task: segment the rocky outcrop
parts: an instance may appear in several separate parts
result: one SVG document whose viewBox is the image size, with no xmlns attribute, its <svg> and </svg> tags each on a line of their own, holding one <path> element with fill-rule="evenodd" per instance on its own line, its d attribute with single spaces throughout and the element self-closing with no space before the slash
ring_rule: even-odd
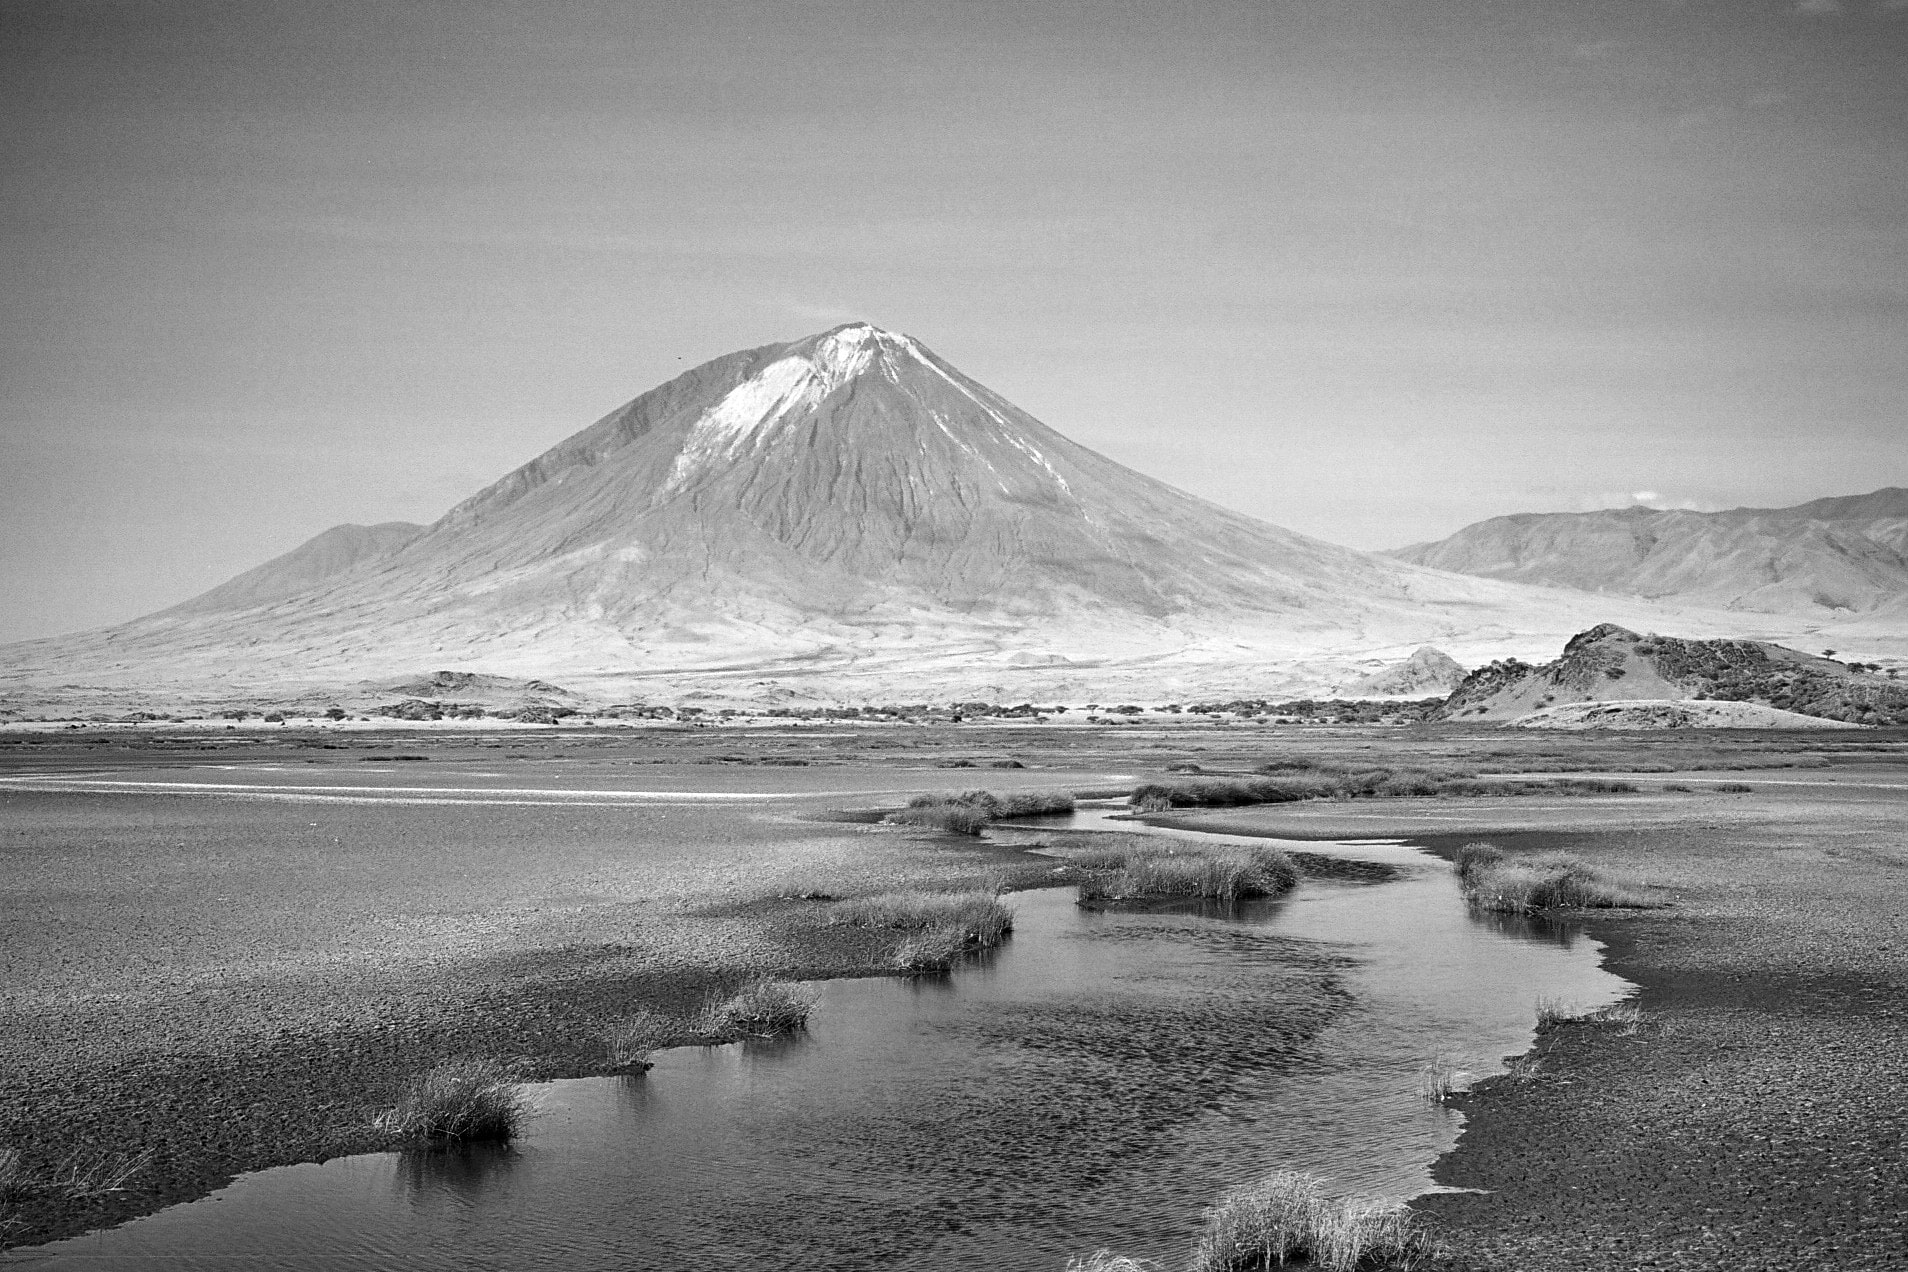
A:
<svg viewBox="0 0 1908 1272">
<path fill-rule="evenodd" d="M 1511 720 L 1569 703 L 1704 700 L 1753 703 L 1806 716 L 1862 724 L 1908 723 L 1908 682 L 1770 643 L 1744 640 L 1693 640 L 1637 633 L 1613 624 L 1603 624 L 1573 636 L 1557 660 L 1539 667 L 1509 659 L 1495 662 L 1468 675 L 1437 714 L 1439 718 L 1461 720 Z"/>
</svg>

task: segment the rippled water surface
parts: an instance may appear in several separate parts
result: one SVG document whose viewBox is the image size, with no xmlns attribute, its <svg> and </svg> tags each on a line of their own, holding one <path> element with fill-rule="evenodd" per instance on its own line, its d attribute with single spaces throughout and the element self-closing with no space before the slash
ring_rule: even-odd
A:
<svg viewBox="0 0 1908 1272">
<path fill-rule="evenodd" d="M 542 1111 L 517 1146 L 465 1156 L 375 1154 L 251 1174 L 205 1200 L 7 1259 L 53 1267 L 315 1267 L 671 1269 L 730 1266 L 1058 1269 L 1069 1255 L 1107 1246 L 1135 1255 L 1169 1257 L 1192 1239 L 1202 1206 L 1226 1186 L 1279 1167 L 1318 1171 L 1344 1190 L 1408 1196 L 1430 1187 L 1428 1166 L 1456 1137 L 1457 1116 L 1417 1095 L 1418 1070 L 1438 1054 L 1462 1056 L 1484 1069 L 1530 1044 L 1535 998 L 1552 995 L 1593 1007 L 1620 997 L 1626 983 L 1600 970 L 1595 943 L 1468 914 L 1443 863 L 1405 847 L 1357 844 L 1325 851 L 1400 864 L 1403 878 L 1378 885 L 1307 880 L 1291 898 L 1232 916 L 1087 914 L 1061 889 L 1014 896 L 1019 925 L 1010 943 L 987 961 L 944 981 L 857 980 L 827 983 L 807 1034 L 782 1042 L 664 1052 L 647 1076 L 558 1082 L 536 1088 Z"/>
</svg>

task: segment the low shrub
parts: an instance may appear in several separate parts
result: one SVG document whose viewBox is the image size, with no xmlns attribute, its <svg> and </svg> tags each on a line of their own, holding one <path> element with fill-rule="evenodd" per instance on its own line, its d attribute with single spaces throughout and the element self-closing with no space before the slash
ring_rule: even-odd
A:
<svg viewBox="0 0 1908 1272">
<path fill-rule="evenodd" d="M 402 1139 L 433 1144 L 508 1140 L 517 1134 L 532 1108 L 527 1097 L 495 1060 L 472 1058 L 444 1062 L 420 1077 L 395 1107 L 378 1116 L 376 1127 Z"/>
<path fill-rule="evenodd" d="M 750 982 L 712 1010 L 709 1032 L 722 1037 L 768 1037 L 802 1029 L 819 997 L 819 991 L 796 983 L 763 978 Z"/>
<path fill-rule="evenodd" d="M 1272 848 L 1206 849 L 1180 852 L 1151 845 L 1127 850 L 1115 850 L 1073 858 L 1075 864 L 1104 871 L 1079 885 L 1078 903 L 1088 905 L 1179 898 L 1207 900 L 1230 904 L 1249 899 L 1282 895 L 1296 885 L 1299 874 L 1288 856 Z"/>
<path fill-rule="evenodd" d="M 1227 1192 L 1206 1214 L 1202 1238 L 1189 1266 L 1193 1272 L 1257 1272 L 1300 1260 L 1324 1272 L 1355 1272 L 1362 1268 L 1416 1269 L 1427 1265 L 1440 1254 L 1421 1218 L 1401 1204 L 1357 1199 L 1334 1199 L 1324 1195 L 1319 1177 L 1295 1172 L 1279 1172 Z"/>
<path fill-rule="evenodd" d="M 1737 782 L 1724 782 L 1716 785 L 1713 789 L 1720 793 L 1752 793 L 1753 789 L 1750 785 Z"/>
</svg>

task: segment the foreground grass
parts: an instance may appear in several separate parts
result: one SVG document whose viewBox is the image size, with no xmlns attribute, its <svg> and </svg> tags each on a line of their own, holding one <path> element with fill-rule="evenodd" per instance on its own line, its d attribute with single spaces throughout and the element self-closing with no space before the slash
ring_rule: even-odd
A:
<svg viewBox="0 0 1908 1272">
<path fill-rule="evenodd" d="M 890 956 L 890 966 L 911 975 L 943 974 L 966 956 L 998 945 L 1013 931 L 1013 912 L 999 897 L 997 888 L 947 893 L 920 891 L 893 892 L 841 901 L 831 908 L 827 922 L 900 933 L 900 942 Z"/>
<path fill-rule="evenodd" d="M 1402 1204 L 1327 1197 L 1319 1177 L 1293 1172 L 1280 1172 L 1230 1191 L 1206 1212 L 1205 1229 L 1189 1267 L 1194 1272 L 1252 1272 L 1302 1261 L 1325 1272 L 1355 1272 L 1362 1268 L 1414 1269 L 1427 1266 L 1439 1253 L 1422 1220 Z"/>
<path fill-rule="evenodd" d="M 1287 855 L 1272 848 L 1189 847 L 1181 851 L 1154 841 L 1073 857 L 1072 864 L 1099 872 L 1079 883 L 1078 903 L 1087 906 L 1174 899 L 1195 899 L 1230 904 L 1249 899 L 1280 896 L 1296 885 L 1299 873 Z"/>
<path fill-rule="evenodd" d="M 913 797 L 906 808 L 887 815 L 884 820 L 890 823 L 922 826 L 977 836 L 992 822 L 1020 817 L 1048 815 L 1072 812 L 1076 806 L 1075 796 L 1066 792 L 1042 791 L 997 794 L 983 789 L 953 794 L 934 794 Z"/>
<path fill-rule="evenodd" d="M 374 1122 L 378 1129 L 406 1141 L 439 1147 L 476 1142 L 505 1142 L 517 1135 L 531 1112 L 531 1101 L 497 1061 L 484 1058 L 468 1058 L 443 1062 L 420 1077 L 395 1107 L 385 1111 Z"/>
<path fill-rule="evenodd" d="M 1477 842 L 1460 847 L 1452 864 L 1467 902 L 1480 909 L 1497 912 L 1519 913 L 1582 908 L 1653 907 L 1659 903 L 1631 882 L 1613 879 L 1573 855 L 1552 852 L 1514 858 L 1493 844 Z"/>
</svg>

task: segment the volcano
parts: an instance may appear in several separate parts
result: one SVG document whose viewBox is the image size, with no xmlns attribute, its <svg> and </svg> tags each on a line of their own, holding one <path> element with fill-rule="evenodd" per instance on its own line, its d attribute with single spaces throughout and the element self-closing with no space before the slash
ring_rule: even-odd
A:
<svg viewBox="0 0 1908 1272">
<path fill-rule="evenodd" d="M 1341 680 L 1349 658 L 1400 657 L 1431 641 L 1473 662 L 1542 648 L 1594 622 L 1660 619 L 1651 606 L 1451 574 L 1326 543 L 1225 509 L 1126 468 L 1061 436 L 907 336 L 855 323 L 797 341 L 718 357 L 644 394 L 463 502 L 430 526 L 341 527 L 198 598 L 120 627 L 0 649 L 0 690 L 18 704 L 50 684 L 111 699 L 135 688 L 207 700 L 340 690 L 443 670 L 559 681 L 607 701 L 695 692 L 913 702 L 938 694 L 1061 696 L 1105 692 L 1281 691 Z M 1715 624 L 1679 615 L 1679 629 L 1703 634 Z"/>
</svg>

